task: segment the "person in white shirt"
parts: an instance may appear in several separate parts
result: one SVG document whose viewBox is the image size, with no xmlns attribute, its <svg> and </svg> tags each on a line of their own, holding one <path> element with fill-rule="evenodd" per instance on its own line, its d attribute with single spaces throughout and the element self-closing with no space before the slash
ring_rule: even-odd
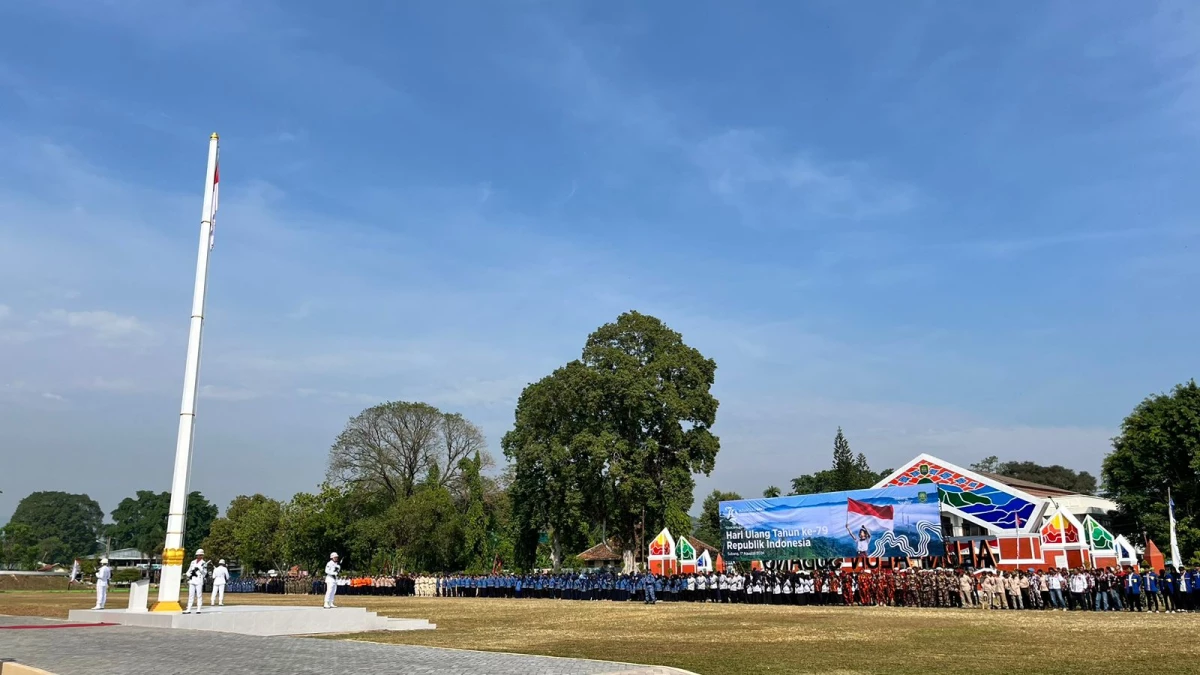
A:
<svg viewBox="0 0 1200 675">
<path fill-rule="evenodd" d="M 208 572 L 207 562 L 204 558 L 204 549 L 197 549 L 195 558 L 190 564 L 185 573 L 189 591 L 187 607 L 184 611 L 185 614 L 190 612 L 194 603 L 197 613 L 202 609 L 202 599 L 203 585 Z"/>
<path fill-rule="evenodd" d="M 112 571 L 107 558 L 101 558 L 100 562 L 100 566 L 96 573 L 96 606 L 92 609 L 100 610 L 105 608 L 107 597 L 107 593 L 109 582 L 112 576 Z"/>
<path fill-rule="evenodd" d="M 225 587 L 230 575 L 224 559 L 220 559 L 217 566 L 213 571 L 212 575 L 213 579 L 213 585 L 210 600 L 210 605 L 223 606 L 223 600 L 225 591 Z"/>
<path fill-rule="evenodd" d="M 324 608 L 336 608 L 334 601 L 337 589 L 338 581 L 338 575 L 340 572 L 339 555 L 335 552 L 330 554 L 330 558 L 325 567 L 325 577 L 326 591 L 324 601 Z"/>
</svg>

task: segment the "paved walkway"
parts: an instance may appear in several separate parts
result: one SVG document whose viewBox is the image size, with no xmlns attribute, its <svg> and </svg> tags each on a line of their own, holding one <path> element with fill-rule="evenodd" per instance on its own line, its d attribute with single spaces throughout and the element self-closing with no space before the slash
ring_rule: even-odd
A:
<svg viewBox="0 0 1200 675">
<path fill-rule="evenodd" d="M 165 673 L 202 671 L 234 675 L 356 675 L 361 674 L 464 675 L 652 675 L 684 672 L 677 670 L 580 660 L 319 639 L 276 637 L 266 638 L 195 631 L 112 626 L 68 628 L 8 629 L 3 626 L 22 625 L 52 625 L 57 622 L 19 617 L 0 617 L 0 658 L 7 658 L 60 675 L 161 675 Z"/>
</svg>

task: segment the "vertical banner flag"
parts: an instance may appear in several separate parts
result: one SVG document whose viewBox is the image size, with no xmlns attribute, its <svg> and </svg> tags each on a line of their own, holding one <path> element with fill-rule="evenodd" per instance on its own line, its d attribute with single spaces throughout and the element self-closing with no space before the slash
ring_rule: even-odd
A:
<svg viewBox="0 0 1200 675">
<path fill-rule="evenodd" d="M 214 168 L 211 207 L 209 215 L 209 229 L 210 227 L 209 246 L 211 252 L 215 243 L 215 219 L 218 208 L 219 194 L 219 149 L 218 152 L 218 159 Z"/>
<path fill-rule="evenodd" d="M 1177 570 L 1181 567 L 1181 558 L 1180 551 L 1177 539 L 1176 526 L 1176 520 L 1174 514 L 1174 503 L 1170 491 L 1168 487 L 1168 506 L 1170 531 L 1171 563 L 1173 568 Z"/>
<path fill-rule="evenodd" d="M 937 556 L 944 555 L 938 487 L 932 483 L 874 489 L 721 502 L 719 508 L 722 531 L 722 554 L 727 563 L 743 561 L 814 559 L 845 557 L 888 558 Z"/>
</svg>

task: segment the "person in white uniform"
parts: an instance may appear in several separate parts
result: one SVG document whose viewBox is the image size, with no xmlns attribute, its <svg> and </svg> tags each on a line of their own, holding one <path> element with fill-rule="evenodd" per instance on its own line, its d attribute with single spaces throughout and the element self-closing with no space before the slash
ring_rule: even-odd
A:
<svg viewBox="0 0 1200 675">
<path fill-rule="evenodd" d="M 330 558 L 325 567 L 325 577 L 326 591 L 324 601 L 324 608 L 336 608 L 334 601 L 337 589 L 338 575 L 340 572 L 339 555 L 335 552 L 330 554 Z"/>
<path fill-rule="evenodd" d="M 97 610 L 104 609 L 106 604 L 109 582 L 112 576 L 112 571 L 107 558 L 101 558 L 100 562 L 100 566 L 96 573 L 96 606 L 92 609 Z"/>
<path fill-rule="evenodd" d="M 207 562 L 205 561 L 203 549 L 197 549 L 195 558 L 191 563 L 185 573 L 189 591 L 187 607 L 183 613 L 190 612 L 194 603 L 197 613 L 202 609 L 202 597 L 203 585 L 208 572 Z"/>
<path fill-rule="evenodd" d="M 210 600 L 210 605 L 223 606 L 223 601 L 226 583 L 230 576 L 224 559 L 220 559 L 217 566 L 213 571 L 212 575 L 213 579 L 213 585 Z"/>
</svg>

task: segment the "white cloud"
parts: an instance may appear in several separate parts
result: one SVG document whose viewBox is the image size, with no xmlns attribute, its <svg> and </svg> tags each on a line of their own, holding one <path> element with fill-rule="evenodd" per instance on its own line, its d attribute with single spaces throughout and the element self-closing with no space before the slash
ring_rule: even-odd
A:
<svg viewBox="0 0 1200 675">
<path fill-rule="evenodd" d="M 0 321 L 7 319 L 12 313 L 11 309 L 8 305 L 0 304 Z"/>
<path fill-rule="evenodd" d="M 54 393 L 47 392 L 40 395 L 45 399 L 60 402 L 64 402 L 66 401 L 65 397 Z"/>
<path fill-rule="evenodd" d="M 866 164 L 859 162 L 828 163 L 800 154 L 792 155 L 782 154 L 771 147 L 765 135 L 755 130 L 733 129 L 706 139 L 695 145 L 692 159 L 707 177 L 711 191 L 727 204 L 735 208 L 750 222 L 769 225 L 800 225 L 806 215 L 857 220 L 901 214 L 915 208 L 917 191 L 911 186 L 876 177 Z"/>
<path fill-rule="evenodd" d="M 103 344 L 117 344 L 131 342 L 141 342 L 154 337 L 154 332 L 135 317 L 120 315 L 113 312 L 101 310 L 85 311 L 71 311 L 59 309 L 41 314 L 41 318 L 46 321 L 59 324 L 88 334 Z"/>
</svg>

